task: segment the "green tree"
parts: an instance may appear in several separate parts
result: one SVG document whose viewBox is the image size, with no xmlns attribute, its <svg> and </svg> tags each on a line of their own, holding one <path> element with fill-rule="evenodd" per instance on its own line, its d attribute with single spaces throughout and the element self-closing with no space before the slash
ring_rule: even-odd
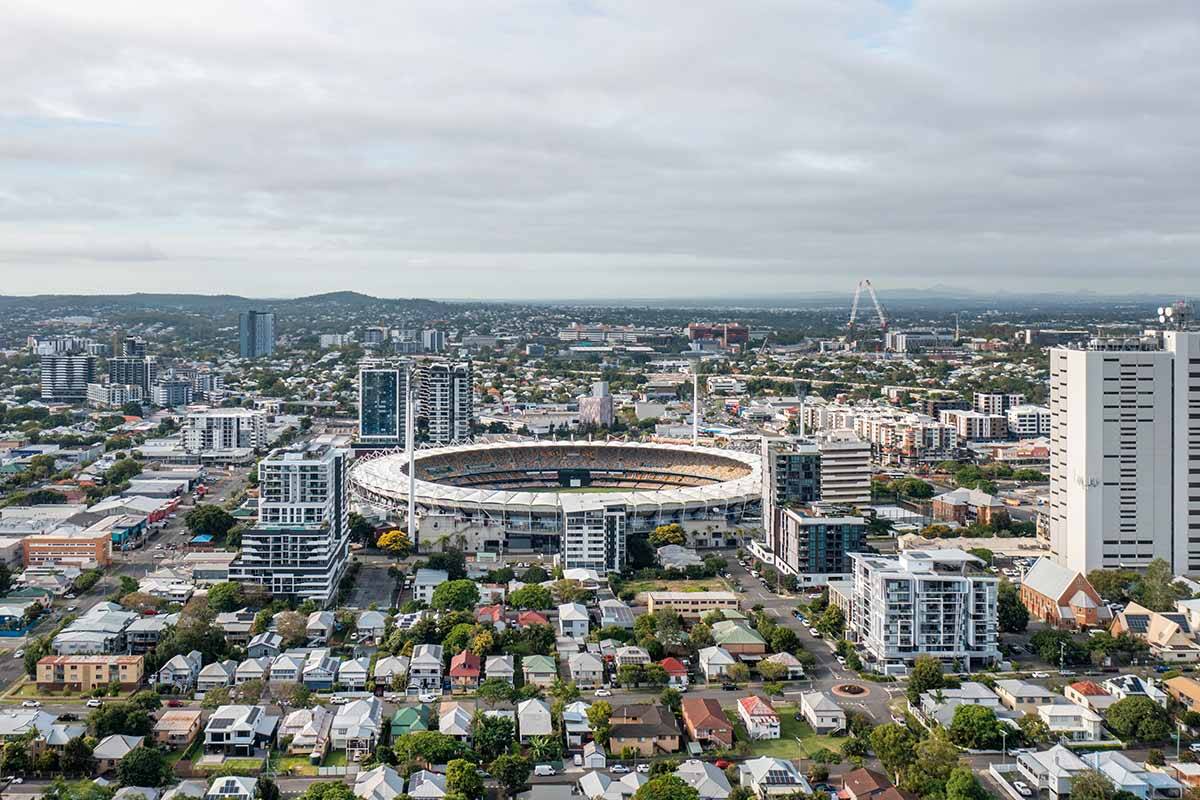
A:
<svg viewBox="0 0 1200 800">
<path fill-rule="evenodd" d="M 474 762 L 463 759 L 454 759 L 447 764 L 446 773 L 446 785 L 448 793 L 457 793 L 470 800 L 480 800 L 484 792 L 484 783 Z"/>
<path fill-rule="evenodd" d="M 914 759 L 903 779 L 903 786 L 923 797 L 941 793 L 952 771 L 960 765 L 958 749 L 947 739 L 944 731 L 938 730 L 916 744 L 914 750 Z"/>
<path fill-rule="evenodd" d="M 734 683 L 743 683 L 749 680 L 750 675 L 748 666 L 741 662 L 737 662 L 728 667 L 726 674 L 727 678 Z"/>
<path fill-rule="evenodd" d="M 1106 711 L 1105 720 L 1108 725 L 1118 736 L 1127 741 L 1155 742 L 1164 740 L 1170 736 L 1172 730 L 1168 711 L 1145 696 L 1131 696 L 1112 704 Z"/>
<path fill-rule="evenodd" d="M 1104 598 L 1110 601 L 1126 601 L 1132 598 L 1132 591 L 1139 579 L 1138 573 L 1130 570 L 1111 570 L 1097 569 L 1087 574 L 1087 578 L 1095 590 Z"/>
<path fill-rule="evenodd" d="M 686 535 L 682 526 L 677 523 L 662 525 L 656 527 L 649 536 L 649 540 L 651 545 L 656 548 L 668 545 L 684 545 L 686 542 Z"/>
<path fill-rule="evenodd" d="M 831 639 L 840 639 L 845 629 L 845 616 L 841 608 L 830 605 L 817 619 L 814 627 L 825 636 Z"/>
<path fill-rule="evenodd" d="M 522 583 L 529 585 L 542 583 L 549 580 L 550 576 L 545 569 L 537 565 L 533 565 L 526 570 L 522 575 L 520 579 Z"/>
<path fill-rule="evenodd" d="M 1071 788 L 1071 800 L 1113 800 L 1116 794 L 1116 789 L 1110 780 L 1100 772 L 1087 770 L 1073 777 Z"/>
<path fill-rule="evenodd" d="M 475 719 L 473 727 L 474 747 L 479 756 L 485 761 L 491 761 L 510 749 L 515 738 L 513 721 L 505 717 L 500 717 L 484 714 L 478 714 Z"/>
<path fill-rule="evenodd" d="M 529 584 L 516 590 L 509 595 L 509 603 L 512 607 L 522 609 L 543 610 L 552 608 L 554 604 L 553 596 L 549 588 L 535 584 Z"/>
<path fill-rule="evenodd" d="M 312 783 L 300 797 L 304 800 L 357 800 L 350 787 L 339 781 Z"/>
<path fill-rule="evenodd" d="M 887 723 L 873 729 L 868 737 L 871 749 L 896 783 L 899 777 L 912 763 L 915 757 L 915 739 L 910 731 L 904 726 L 892 723 Z"/>
<path fill-rule="evenodd" d="M 1051 732 L 1047 723 L 1036 714 L 1027 713 L 1018 720 L 1018 725 L 1026 742 L 1035 745 L 1044 744 L 1050 742 Z"/>
<path fill-rule="evenodd" d="M 673 687 L 666 687 L 660 695 L 660 703 L 673 713 L 678 714 L 681 710 L 682 696 L 679 690 Z"/>
<path fill-rule="evenodd" d="M 1149 563 L 1138 581 L 1134 594 L 1140 604 L 1151 610 L 1162 612 L 1174 610 L 1176 600 L 1187 595 L 1175 586 L 1175 575 L 1169 563 L 1161 558 L 1156 558 Z"/>
<path fill-rule="evenodd" d="M 424 731 L 408 734 L 397 739 L 394 746 L 395 753 L 399 762 L 418 761 L 428 765 L 448 763 L 452 760 L 460 758 L 464 753 L 463 745 L 455 738 L 436 731 Z"/>
<path fill-rule="evenodd" d="M 166 756 L 159 750 L 148 747 L 138 747 L 128 753 L 118 764 L 118 775 L 123 785 L 130 786 L 156 787 L 164 784 L 170 775 L 170 769 Z"/>
<path fill-rule="evenodd" d="M 961 747 L 978 750 L 998 748 L 1002 743 L 1001 738 L 1002 725 L 998 720 L 993 709 L 982 705 L 962 704 L 955 709 L 949 731 L 951 741 Z"/>
<path fill-rule="evenodd" d="M 988 800 L 989 796 L 980 784 L 973 772 L 969 768 L 959 767 L 952 770 L 945 786 L 945 800 Z"/>
<path fill-rule="evenodd" d="M 407 532 L 396 529 L 387 531 L 381 534 L 376 542 L 377 548 L 401 558 L 407 557 L 412 552 L 412 543 Z"/>
<path fill-rule="evenodd" d="M 496 758 L 491 764 L 490 771 L 503 788 L 507 796 L 511 798 L 522 792 L 528 783 L 532 768 L 532 763 L 529 759 L 519 755 L 505 754 Z"/>
<path fill-rule="evenodd" d="M 347 518 L 350 537 L 352 541 L 362 544 L 369 544 L 373 538 L 374 530 L 373 526 L 361 515 L 356 512 L 351 512 Z"/>
<path fill-rule="evenodd" d="M 1029 612 L 1020 598 L 1017 588 L 1008 581 L 1004 581 L 999 585 L 998 596 L 998 622 L 1001 631 L 1005 633 L 1020 633 L 1026 630 L 1029 620 Z"/>
<path fill-rule="evenodd" d="M 477 691 L 477 697 L 482 700 L 490 707 L 500 702 L 507 702 L 512 699 L 513 687 L 508 681 L 502 678 L 486 678 L 480 685 Z"/>
<path fill-rule="evenodd" d="M 946 687 L 945 678 L 943 674 L 941 661 L 931 656 L 922 655 L 917 657 L 910 674 L 907 695 L 909 701 L 915 705 L 920 703 L 920 695 L 925 692 Z"/>
<path fill-rule="evenodd" d="M 611 724 L 612 706 L 608 701 L 598 700 L 590 706 L 586 712 L 587 719 L 592 730 L 594 739 L 601 744 L 607 746 L 611 731 Z"/>
<path fill-rule="evenodd" d="M 633 796 L 633 800 L 700 800 L 698 791 L 680 778 L 672 774 L 657 776 L 641 786 Z"/>
<path fill-rule="evenodd" d="M 215 504 L 199 504 L 185 515 L 185 524 L 193 535 L 209 534 L 215 538 L 222 538 L 236 523 L 236 519 L 220 506 Z"/>
<path fill-rule="evenodd" d="M 235 582 L 221 582 L 210 587 L 207 595 L 209 606 L 214 610 L 221 613 L 234 611 L 242 607 L 242 596 L 241 585 Z"/>
<path fill-rule="evenodd" d="M 92 749 L 81 735 L 70 740 L 64 746 L 60 761 L 60 767 L 66 775 L 91 775 L 95 766 L 95 760 L 92 754 Z"/>
<path fill-rule="evenodd" d="M 758 666 L 758 671 L 761 678 L 765 681 L 776 682 L 785 679 L 789 669 L 784 665 L 780 663 L 771 661 L 763 661 Z"/>
<path fill-rule="evenodd" d="M 92 712 L 89 717 L 89 723 L 95 737 L 99 739 L 115 734 L 134 736 L 145 736 L 150 735 L 153 723 L 147 711 L 126 702 L 105 703 L 106 704 Z"/>
</svg>

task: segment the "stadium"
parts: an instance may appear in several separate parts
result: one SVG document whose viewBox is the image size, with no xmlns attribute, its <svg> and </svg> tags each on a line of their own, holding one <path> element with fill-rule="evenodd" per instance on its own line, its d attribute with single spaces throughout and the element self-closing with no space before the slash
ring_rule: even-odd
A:
<svg viewBox="0 0 1200 800">
<path fill-rule="evenodd" d="M 625 535 L 647 533 L 660 524 L 680 523 L 696 547 L 725 545 L 726 534 L 746 522 L 758 520 L 761 494 L 761 461 L 757 454 L 712 448 L 649 443 L 529 441 L 463 445 L 416 451 L 415 468 L 419 545 L 425 551 L 449 544 L 474 552 L 528 551 L 559 554 L 565 567 L 589 567 L 602 573 L 623 563 Z M 407 454 L 393 452 L 357 462 L 350 471 L 351 490 L 359 501 L 392 513 L 406 514 L 408 485 Z"/>
</svg>

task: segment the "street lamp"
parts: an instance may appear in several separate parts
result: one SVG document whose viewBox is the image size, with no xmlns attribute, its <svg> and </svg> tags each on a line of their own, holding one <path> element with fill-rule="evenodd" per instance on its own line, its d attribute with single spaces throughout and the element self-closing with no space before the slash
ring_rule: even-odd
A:
<svg viewBox="0 0 1200 800">
<path fill-rule="evenodd" d="M 1000 732 L 1002 739 L 1002 763 L 1006 763 L 1007 755 L 1006 745 L 1007 729 L 1005 728 L 1001 728 Z"/>
</svg>

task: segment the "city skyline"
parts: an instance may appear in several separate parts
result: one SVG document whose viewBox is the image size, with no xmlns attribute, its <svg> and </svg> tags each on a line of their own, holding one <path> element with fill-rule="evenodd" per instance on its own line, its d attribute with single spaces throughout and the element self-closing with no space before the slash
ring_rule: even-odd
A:
<svg viewBox="0 0 1200 800">
<path fill-rule="evenodd" d="M 729 283 L 749 294 L 850 289 L 853 276 L 870 276 L 880 288 L 939 286 L 980 290 L 990 282 L 1031 291 L 1171 291 L 1192 277 L 1200 248 L 1193 232 L 1196 120 L 1190 99 L 1199 49 L 1193 7 L 1171 0 L 1142 3 L 925 2 L 856 0 L 842 4 L 736 5 L 577 3 L 512 6 L 501 19 L 444 3 L 358 9 L 354 16 L 331 4 L 144 9 L 133 3 L 112 3 L 99 18 L 85 4 L 13 5 L 4 11 L 5 114 L 0 119 L 6 177 L 0 184 L 0 268 L 7 293 L 172 291 L 294 296 L 350 288 L 381 296 L 540 299 L 726 295 Z"/>
</svg>

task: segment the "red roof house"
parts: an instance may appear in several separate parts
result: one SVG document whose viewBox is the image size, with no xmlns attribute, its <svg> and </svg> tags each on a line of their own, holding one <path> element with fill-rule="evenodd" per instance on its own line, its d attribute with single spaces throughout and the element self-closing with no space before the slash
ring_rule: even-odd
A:
<svg viewBox="0 0 1200 800">
<path fill-rule="evenodd" d="M 470 652 L 465 650 L 452 657 L 449 675 L 452 682 L 452 692 L 466 692 L 473 691 L 479 687 L 481 672 L 481 658 Z"/>
</svg>

